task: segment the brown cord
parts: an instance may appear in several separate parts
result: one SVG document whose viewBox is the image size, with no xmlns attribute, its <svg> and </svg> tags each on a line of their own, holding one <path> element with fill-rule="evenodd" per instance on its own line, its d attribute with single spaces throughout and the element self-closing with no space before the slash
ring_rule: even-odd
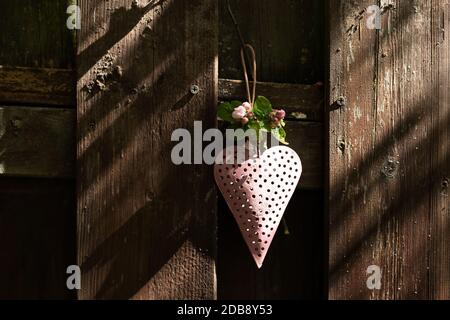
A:
<svg viewBox="0 0 450 320">
<path fill-rule="evenodd" d="M 257 74 L 256 69 L 256 55 L 254 50 L 252 46 L 248 44 L 245 44 L 245 47 L 241 49 L 241 61 L 244 73 L 244 75 L 246 86 L 248 102 L 253 106 L 255 101 L 256 95 L 256 82 L 257 84 L 256 77 Z M 247 70 L 247 64 L 246 64 L 244 51 L 245 49 L 249 49 L 251 53 L 252 57 L 252 66 L 253 76 L 252 74 L 253 82 L 253 87 L 252 96 L 250 92 L 250 87 Z"/>
</svg>

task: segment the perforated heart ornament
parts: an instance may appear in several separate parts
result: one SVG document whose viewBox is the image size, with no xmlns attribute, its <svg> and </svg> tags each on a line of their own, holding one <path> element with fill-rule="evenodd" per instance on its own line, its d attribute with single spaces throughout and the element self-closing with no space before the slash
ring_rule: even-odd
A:
<svg viewBox="0 0 450 320">
<path fill-rule="evenodd" d="M 228 161 L 223 164 L 215 164 L 214 171 L 215 180 L 229 207 L 240 229 L 242 235 L 258 267 L 261 267 L 286 208 L 295 190 L 300 178 L 302 170 L 301 160 L 295 151 L 288 147 L 278 146 L 266 150 L 260 157 L 254 156 L 241 163 L 234 161 Z M 217 157 L 224 157 L 224 152 Z M 236 160 L 236 153 L 233 159 Z"/>
</svg>

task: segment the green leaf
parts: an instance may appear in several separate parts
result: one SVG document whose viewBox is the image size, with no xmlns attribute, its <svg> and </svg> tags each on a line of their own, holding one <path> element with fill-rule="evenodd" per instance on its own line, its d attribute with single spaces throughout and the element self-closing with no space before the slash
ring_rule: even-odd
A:
<svg viewBox="0 0 450 320">
<path fill-rule="evenodd" d="M 232 114 L 233 110 L 234 112 L 234 108 L 231 103 L 227 102 L 226 102 L 219 104 L 217 115 L 218 113 L 218 117 L 225 121 L 231 122 L 233 121 Z"/>
<path fill-rule="evenodd" d="M 233 109 L 234 111 L 234 107 L 235 108 L 239 106 L 242 105 L 242 102 L 240 101 L 234 100 L 230 102 L 231 106 Z"/>
<path fill-rule="evenodd" d="M 254 120 L 250 120 L 248 124 L 248 128 L 251 129 L 255 130 L 258 133 L 260 129 L 261 129 L 260 124 L 259 122 Z"/>
<path fill-rule="evenodd" d="M 281 127 L 279 127 L 272 129 L 271 132 L 274 136 L 277 139 L 283 144 L 287 145 L 290 143 L 287 143 L 285 139 L 286 139 L 286 134 L 285 130 Z"/>
<path fill-rule="evenodd" d="M 253 120 L 250 120 L 246 127 L 248 128 L 246 129 L 251 129 L 255 131 L 257 137 L 259 138 L 261 129 L 259 121 L 257 120 L 251 119 Z"/>
<path fill-rule="evenodd" d="M 261 130 L 268 132 L 270 132 L 272 129 L 271 125 L 269 120 L 263 120 L 265 121 L 260 121 L 260 124 Z"/>
<path fill-rule="evenodd" d="M 256 100 L 255 101 L 253 108 L 253 112 L 256 116 L 259 119 L 263 119 L 267 117 L 272 111 L 272 106 L 270 101 L 266 98 L 262 96 L 258 96 Z"/>
</svg>

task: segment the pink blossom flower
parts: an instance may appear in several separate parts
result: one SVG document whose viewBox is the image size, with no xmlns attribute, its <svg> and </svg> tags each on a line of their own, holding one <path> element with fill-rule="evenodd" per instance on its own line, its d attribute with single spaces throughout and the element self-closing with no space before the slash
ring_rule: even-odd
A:
<svg viewBox="0 0 450 320">
<path fill-rule="evenodd" d="M 281 110 L 277 110 L 276 113 L 276 117 L 281 120 L 285 118 L 286 114 L 284 110 L 280 109 Z"/>
<path fill-rule="evenodd" d="M 250 120 L 246 117 L 242 118 L 241 121 L 242 125 L 246 125 L 249 121 Z"/>
<path fill-rule="evenodd" d="M 245 117 L 246 113 L 246 111 L 245 107 L 241 105 L 241 106 L 236 107 L 232 113 L 232 118 L 236 120 L 240 120 Z"/>
<path fill-rule="evenodd" d="M 248 102 L 244 102 L 242 106 L 245 108 L 246 112 L 250 112 L 252 109 L 252 107 L 250 103 Z"/>
</svg>

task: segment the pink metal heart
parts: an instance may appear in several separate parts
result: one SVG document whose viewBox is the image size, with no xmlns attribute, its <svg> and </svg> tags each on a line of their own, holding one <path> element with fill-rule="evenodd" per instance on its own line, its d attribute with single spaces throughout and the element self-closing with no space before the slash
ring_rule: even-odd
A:
<svg viewBox="0 0 450 320">
<path fill-rule="evenodd" d="M 286 208 L 295 190 L 300 178 L 302 170 L 301 160 L 295 151 L 288 147 L 278 145 L 267 150 L 259 157 L 253 157 L 241 163 L 227 164 L 216 164 L 213 169 L 216 182 L 238 224 L 242 235 L 258 267 L 261 267 Z M 217 157 L 223 157 L 223 153 Z"/>
</svg>

